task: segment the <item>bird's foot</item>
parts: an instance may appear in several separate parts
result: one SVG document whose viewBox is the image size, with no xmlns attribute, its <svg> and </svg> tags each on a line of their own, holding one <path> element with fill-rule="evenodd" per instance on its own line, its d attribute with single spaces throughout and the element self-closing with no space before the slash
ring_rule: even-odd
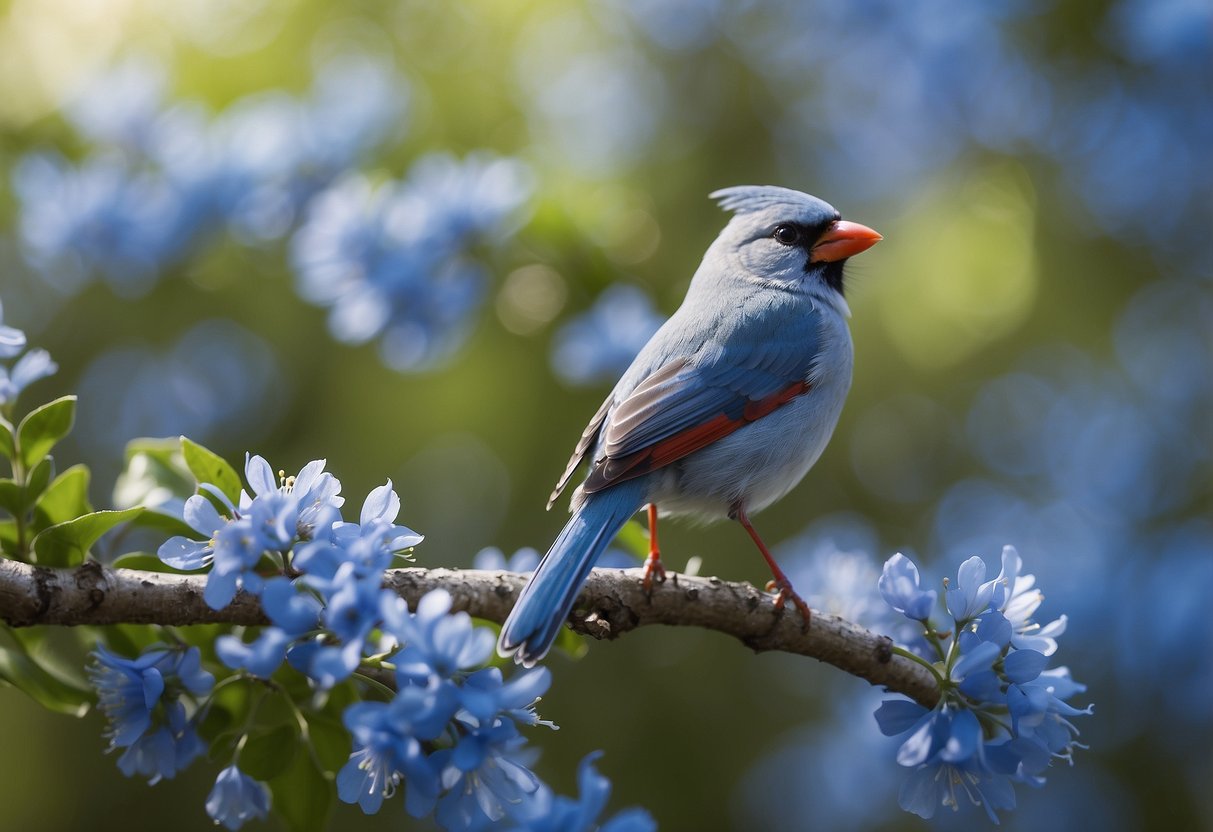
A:
<svg viewBox="0 0 1213 832">
<path fill-rule="evenodd" d="M 667 573 L 661 561 L 659 552 L 654 551 L 649 554 L 645 561 L 644 567 L 643 588 L 646 594 L 652 593 L 654 583 L 663 584 L 667 578 Z"/>
<path fill-rule="evenodd" d="M 795 591 L 789 582 L 772 580 L 767 583 L 766 588 L 768 592 L 778 592 L 774 604 L 776 610 L 781 612 L 784 608 L 787 601 L 791 601 L 800 612 L 803 622 L 802 631 L 808 632 L 811 621 L 811 610 L 805 601 Z"/>
</svg>

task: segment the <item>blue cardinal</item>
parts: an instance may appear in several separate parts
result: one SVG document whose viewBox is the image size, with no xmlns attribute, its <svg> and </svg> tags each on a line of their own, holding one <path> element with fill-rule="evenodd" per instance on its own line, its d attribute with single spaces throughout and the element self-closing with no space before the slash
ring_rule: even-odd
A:
<svg viewBox="0 0 1213 832">
<path fill-rule="evenodd" d="M 664 579 L 656 537 L 657 514 L 738 520 L 750 535 L 773 572 L 777 608 L 792 601 L 808 624 L 809 610 L 771 556 L 749 518 L 782 497 L 800 481 L 822 453 L 836 425 L 851 383 L 853 354 L 843 290 L 845 261 L 882 239 L 872 228 L 843 220 L 832 206 L 810 195 L 781 187 L 745 186 L 722 189 L 710 195 L 735 215 L 706 252 L 680 307 L 642 349 L 587 426 L 548 503 L 549 510 L 583 462 L 589 461 L 589 476 L 573 493 L 570 519 L 522 591 L 501 632 L 497 651 L 529 667 L 546 655 L 592 567 L 624 523 L 647 503 L 650 527 L 650 551 L 643 583 Z"/>
</svg>

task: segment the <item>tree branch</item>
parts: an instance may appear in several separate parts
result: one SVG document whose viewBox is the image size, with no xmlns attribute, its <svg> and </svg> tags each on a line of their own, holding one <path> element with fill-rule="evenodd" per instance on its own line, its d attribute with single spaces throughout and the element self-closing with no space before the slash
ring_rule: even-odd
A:
<svg viewBox="0 0 1213 832">
<path fill-rule="evenodd" d="M 595 569 L 583 588 L 569 622 L 577 632 L 608 640 L 645 625 L 694 626 L 730 635 L 755 651 L 780 651 L 812 657 L 932 707 L 940 694 L 930 671 L 892 652 L 893 641 L 835 616 L 815 611 L 807 633 L 796 610 L 775 610 L 773 596 L 746 584 L 676 574 L 647 596 L 641 585 L 642 569 Z M 0 619 L 10 626 L 56 625 L 65 626 L 131 623 L 182 625 L 213 623 L 268 625 L 257 597 L 241 592 L 229 606 L 216 612 L 202 600 L 206 575 L 184 575 L 110 568 L 91 561 L 75 569 L 51 569 L 0 558 Z M 454 608 L 497 623 L 504 621 L 527 577 L 516 572 L 407 568 L 385 572 L 385 583 L 413 606 L 428 591 L 441 588 L 452 594 Z"/>
</svg>

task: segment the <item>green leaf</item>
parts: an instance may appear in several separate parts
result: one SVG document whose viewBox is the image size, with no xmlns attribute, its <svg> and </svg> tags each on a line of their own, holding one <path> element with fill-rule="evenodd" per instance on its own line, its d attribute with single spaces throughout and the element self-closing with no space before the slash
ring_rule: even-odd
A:
<svg viewBox="0 0 1213 832">
<path fill-rule="evenodd" d="M 8 511 L 15 517 L 24 517 L 38 496 L 43 493 L 54 470 L 54 462 L 52 457 L 44 457 L 29 473 L 24 484 L 12 479 L 0 479 L 0 507 Z"/>
<path fill-rule="evenodd" d="M 0 678 L 24 692 L 37 702 L 52 711 L 78 717 L 87 713 L 91 705 L 90 692 L 68 684 L 43 668 L 28 655 L 19 649 L 0 647 Z"/>
<path fill-rule="evenodd" d="M 300 746 L 298 728 L 295 724 L 278 726 L 269 731 L 257 731 L 250 735 L 239 756 L 239 766 L 246 773 L 258 780 L 266 781 L 283 773 L 293 761 Z"/>
<path fill-rule="evenodd" d="M 50 526 L 56 525 L 92 512 L 87 495 L 90 477 L 90 472 L 86 466 L 76 465 L 65 471 L 54 480 L 38 498 L 34 505 L 34 517 L 32 528 L 36 533 Z"/>
<path fill-rule="evenodd" d="M 180 440 L 183 454 L 187 465 L 199 484 L 209 483 L 215 486 L 230 500 L 234 503 L 238 501 L 242 486 L 238 474 L 225 460 L 202 446 L 183 436 Z"/>
<path fill-rule="evenodd" d="M 0 479 L 0 507 L 7 511 L 15 517 L 24 513 L 24 489 L 20 484 L 11 479 Z"/>
<path fill-rule="evenodd" d="M 18 552 L 17 540 L 17 529 L 15 520 L 0 520 L 0 550 L 6 555 L 10 557 L 18 557 L 21 553 Z"/>
<path fill-rule="evenodd" d="M 293 762 L 287 770 L 270 780 L 269 784 L 273 797 L 272 811 L 283 819 L 286 827 L 296 832 L 321 832 L 326 829 L 334 798 L 334 784 L 317 770 L 309 754 L 296 754 Z"/>
<path fill-rule="evenodd" d="M 181 451 L 180 437 L 155 438 L 151 437 L 139 437 L 129 441 L 124 450 L 124 457 L 128 462 L 137 455 L 144 455 L 150 457 L 163 466 L 180 472 L 183 478 L 189 477 L 189 471 L 185 466 Z"/>
<path fill-rule="evenodd" d="M 78 565 L 84 561 L 91 546 L 105 533 L 116 526 L 133 518 L 144 510 L 139 507 L 118 511 L 101 511 L 92 513 L 46 528 L 34 538 L 33 545 L 36 562 L 41 565 L 62 567 Z"/>
<path fill-rule="evenodd" d="M 352 743 L 349 733 L 339 719 L 325 714 L 314 714 L 307 717 L 310 738 L 318 760 L 330 771 L 337 771 L 346 763 L 350 756 Z"/>
<path fill-rule="evenodd" d="M 157 555 L 147 552 L 128 552 L 118 556 L 111 564 L 113 568 L 118 568 L 140 570 L 156 572 L 180 574 L 179 570 L 175 570 L 160 560 Z"/>
<path fill-rule="evenodd" d="M 25 504 L 28 509 L 44 491 L 55 473 L 55 466 L 53 457 L 45 455 L 29 472 L 26 479 L 25 494 Z"/>
<path fill-rule="evenodd" d="M 146 528 L 162 532 L 169 536 L 179 535 L 194 538 L 199 536 L 198 532 L 191 527 L 180 518 L 155 508 L 145 508 L 143 512 L 132 521 L 132 525 L 142 528 Z"/>
<path fill-rule="evenodd" d="M 21 422 L 17 431 L 18 444 L 20 448 L 20 462 L 27 470 L 32 468 L 63 438 L 70 432 L 74 422 L 76 396 L 65 396 L 42 406 L 30 412 Z"/>
<path fill-rule="evenodd" d="M 15 452 L 13 426 L 4 418 L 0 416 L 0 454 L 9 460 L 13 459 Z"/>
<path fill-rule="evenodd" d="M 179 439 L 157 439 L 139 438 L 128 443 L 125 452 L 125 467 L 116 480 L 113 499 L 115 508 L 129 508 L 137 505 L 156 506 L 173 499 L 183 500 L 195 493 L 195 480 L 184 460 Z"/>
</svg>

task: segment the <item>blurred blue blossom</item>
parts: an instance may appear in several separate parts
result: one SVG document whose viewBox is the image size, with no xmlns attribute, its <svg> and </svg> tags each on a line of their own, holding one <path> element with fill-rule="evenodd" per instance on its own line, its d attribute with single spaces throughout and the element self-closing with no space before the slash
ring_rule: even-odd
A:
<svg viewBox="0 0 1213 832">
<path fill-rule="evenodd" d="M 142 345 L 121 346 L 101 354 L 85 368 L 79 386 L 81 401 L 78 432 L 83 452 L 95 454 L 102 448 L 108 454 L 135 437 L 175 436 L 184 433 L 206 443 L 240 430 L 242 440 L 249 441 L 273 427 L 278 409 L 270 404 L 286 394 L 279 367 L 268 342 L 228 320 L 208 320 L 196 324 L 164 352 Z M 93 467 L 104 467 L 100 457 Z"/>
<path fill-rule="evenodd" d="M 206 812 L 217 825 L 222 825 L 231 830 L 237 830 L 252 818 L 265 819 L 270 809 L 271 795 L 268 787 L 243 773 L 234 764 L 220 771 L 206 802 Z"/>
<path fill-rule="evenodd" d="M 630 44 L 613 39 L 604 42 L 596 37 L 592 24 L 572 7 L 539 22 L 523 32 L 522 39 L 514 53 L 520 104 L 524 106 L 534 140 L 546 158 L 555 159 L 583 174 L 601 177 L 634 166 L 652 155 L 666 107 L 672 105 L 665 76 L 644 52 Z"/>
<path fill-rule="evenodd" d="M 52 151 L 23 156 L 12 170 L 13 183 L 21 208 L 19 228 L 26 261 L 61 290 L 74 291 L 96 274 L 106 280 L 116 292 L 128 297 L 140 296 L 150 289 L 168 263 L 181 255 L 188 240 L 182 225 L 185 219 L 181 197 L 160 172 L 136 169 L 117 152 L 100 152 L 76 166 Z"/>
<path fill-rule="evenodd" d="M 374 184 L 362 176 L 347 176 L 317 196 L 309 208 L 307 219 L 292 239 L 291 252 L 300 293 L 311 302 L 330 308 L 329 330 L 341 342 L 359 344 L 378 337 L 380 354 L 387 365 L 402 372 L 430 368 L 452 354 L 463 342 L 486 292 L 486 270 L 472 253 L 476 244 L 496 242 L 515 228 L 532 188 L 529 169 L 512 159 L 476 153 L 461 161 L 441 153 L 418 159 L 405 181 Z"/>
<path fill-rule="evenodd" d="M 38 348 L 28 351 L 9 367 L 0 364 L 0 408 L 10 408 L 24 389 L 31 384 L 56 372 L 58 367 L 46 350 Z M 27 340 L 24 332 L 10 326 L 3 325 L 3 306 L 0 304 L 0 361 L 16 358 L 25 349 Z"/>
<path fill-rule="evenodd" d="M 213 117 L 198 101 L 165 102 L 166 68 L 145 57 L 132 57 L 103 72 L 75 96 L 65 112 L 82 137 L 95 145 L 78 165 L 53 152 L 35 152 L 21 159 L 13 171 L 13 185 L 20 204 L 20 233 L 27 261 L 60 289 L 71 292 L 98 275 L 124 296 L 142 296 L 165 272 L 223 227 L 249 245 L 279 239 L 294 225 L 303 202 L 366 152 L 395 135 L 408 100 L 408 87 L 389 62 L 382 58 L 337 54 L 317 66 L 313 90 L 301 97 L 274 91 L 247 95 Z"/>
<path fill-rule="evenodd" d="M 1078 201 L 1101 233 L 1118 236 L 1164 262 L 1178 261 L 1193 272 L 1210 267 L 1208 249 L 1189 244 L 1213 218 L 1206 195 L 1213 186 L 1213 170 L 1199 162 L 1200 149 L 1213 143 L 1213 111 L 1198 104 L 1210 95 L 1208 64 L 1213 52 L 1209 5 L 1198 0 L 1121 0 L 1100 10 L 1093 22 L 1094 48 L 1067 50 L 1061 60 L 1031 31 L 1040 7 L 1031 3 L 960 5 L 942 0 L 912 6 L 881 0 L 822 7 L 794 2 L 722 4 L 714 0 L 649 0 L 612 3 L 600 11 L 610 32 L 632 30 L 663 62 L 663 78 L 676 87 L 663 91 L 665 102 L 691 102 L 685 110 L 640 98 L 638 106 L 650 121 L 662 113 L 667 134 L 682 129 L 685 141 L 693 141 L 706 117 L 723 121 L 729 113 L 712 109 L 712 89 L 728 69 L 707 56 L 692 74 L 677 71 L 687 52 L 717 41 L 759 76 L 778 105 L 760 111 L 789 176 L 803 175 L 806 165 L 828 179 L 822 190 L 842 189 L 856 198 L 901 194 L 916 183 L 946 170 L 961 156 L 977 149 L 1012 155 L 1038 154 L 1055 164 L 1064 198 Z M 624 69 L 636 61 L 615 58 Z M 861 166 L 865 177 L 850 175 Z"/>
<path fill-rule="evenodd" d="M 146 150 L 152 142 L 157 120 L 162 112 L 169 80 L 165 66 L 148 54 L 130 54 L 92 76 L 65 105 L 64 115 L 81 137 L 92 142 L 135 151 Z"/>
<path fill-rule="evenodd" d="M 532 572 L 537 567 L 541 557 L 539 551 L 528 547 L 517 550 L 512 556 L 507 557 L 499 548 L 489 547 L 481 550 L 474 556 L 472 568 L 482 570 L 497 570 L 519 572 Z"/>
<path fill-rule="evenodd" d="M 11 359 L 20 354 L 25 348 L 27 340 L 24 332 L 11 326 L 3 325 L 3 307 L 0 303 L 0 359 Z"/>
<path fill-rule="evenodd" d="M 552 367 L 560 378 L 570 385 L 589 385 L 615 379 L 627 366 L 665 320 L 656 310 L 650 298 L 641 289 L 618 283 L 604 290 L 590 309 L 565 323 L 554 336 L 551 358 Z"/>
</svg>

